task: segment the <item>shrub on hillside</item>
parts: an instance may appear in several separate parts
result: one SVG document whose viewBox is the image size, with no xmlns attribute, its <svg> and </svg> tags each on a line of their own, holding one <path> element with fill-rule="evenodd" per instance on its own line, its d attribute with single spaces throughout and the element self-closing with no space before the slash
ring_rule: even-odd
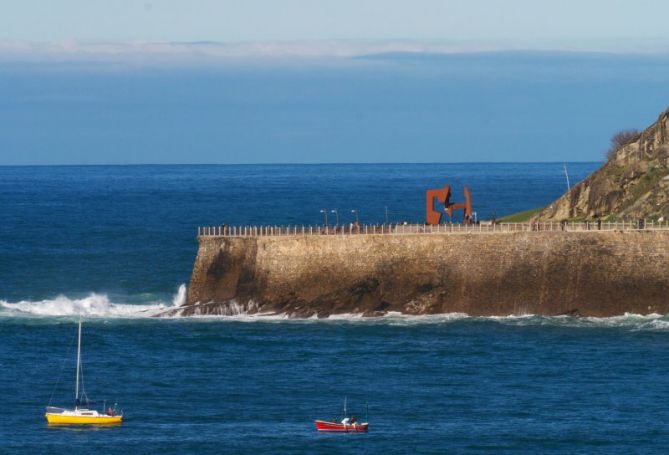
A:
<svg viewBox="0 0 669 455">
<path fill-rule="evenodd" d="M 610 146 L 607 152 L 607 159 L 610 160 L 614 157 L 616 152 L 625 145 L 638 139 L 641 133 L 635 129 L 630 129 L 617 132 L 617 133 L 612 136 L 610 142 Z"/>
</svg>

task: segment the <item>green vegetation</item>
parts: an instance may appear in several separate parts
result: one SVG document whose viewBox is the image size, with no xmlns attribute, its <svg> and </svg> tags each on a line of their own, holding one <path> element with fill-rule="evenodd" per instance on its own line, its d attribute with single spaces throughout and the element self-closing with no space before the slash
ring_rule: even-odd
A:
<svg viewBox="0 0 669 455">
<path fill-rule="evenodd" d="M 604 168 L 604 171 L 605 175 L 609 176 L 615 179 L 616 181 L 621 179 L 623 175 L 627 169 L 627 167 L 618 165 L 609 165 Z"/>
<path fill-rule="evenodd" d="M 667 175 L 667 170 L 663 168 L 655 167 L 644 174 L 636 185 L 632 188 L 630 200 L 635 201 L 637 200 L 646 193 L 656 187 L 658 183 L 661 179 Z"/>
<path fill-rule="evenodd" d="M 539 208 L 536 208 L 521 212 L 519 212 L 509 215 L 503 217 L 497 220 L 497 222 L 526 222 L 530 220 L 533 216 L 539 214 L 543 210 L 543 206 Z"/>
</svg>

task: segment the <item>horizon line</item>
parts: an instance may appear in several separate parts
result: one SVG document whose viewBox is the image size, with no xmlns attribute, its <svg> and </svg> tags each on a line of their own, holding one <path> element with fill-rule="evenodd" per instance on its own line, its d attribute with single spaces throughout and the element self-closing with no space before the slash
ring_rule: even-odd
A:
<svg viewBox="0 0 669 455">
<path fill-rule="evenodd" d="M 289 58 L 351 58 L 393 54 L 438 55 L 453 55 L 487 53 L 546 53 L 591 54 L 646 56 L 659 55 L 669 56 L 669 43 L 662 40 L 635 40 L 622 43 L 616 40 L 593 40 L 583 43 L 559 41 L 550 41 L 531 43 L 509 41 L 396 39 L 370 40 L 334 40 L 236 41 L 92 41 L 70 40 L 45 42 L 17 40 L 0 40 L 0 60 L 20 59 L 37 60 L 43 59 L 56 61 L 72 59 L 91 61 L 125 58 L 151 57 L 160 60 L 183 60 L 187 61 L 234 60 L 247 58 L 266 59 Z"/>
<path fill-rule="evenodd" d="M 605 160 L 583 160 L 571 161 L 559 160 L 557 161 L 464 161 L 442 162 L 433 161 L 417 162 L 325 162 L 321 163 L 299 162 L 290 162 L 274 163 L 270 162 L 256 163 L 88 163 L 32 164 L 0 164 L 0 167 L 108 167 L 114 166 L 123 167 L 164 166 L 339 166 L 370 165 L 453 165 L 472 164 L 476 165 L 487 164 L 582 164 L 603 163 Z"/>
</svg>

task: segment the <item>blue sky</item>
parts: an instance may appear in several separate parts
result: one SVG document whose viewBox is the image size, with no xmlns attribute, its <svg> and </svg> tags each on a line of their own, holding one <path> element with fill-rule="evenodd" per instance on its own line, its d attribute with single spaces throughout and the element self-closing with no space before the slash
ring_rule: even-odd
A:
<svg viewBox="0 0 669 455">
<path fill-rule="evenodd" d="M 669 39 L 669 29 L 666 25 L 669 3 L 663 0 L 432 0 L 191 0 L 63 0 L 55 1 L 33 0 L 1 0 L 0 5 L 0 40 L 51 42 L 69 40 L 100 41 L 221 41 L 225 42 L 319 40 L 442 40 L 495 42 L 532 47 L 538 43 L 551 47 L 583 46 L 604 42 L 613 48 L 628 41 L 655 42 Z"/>
</svg>

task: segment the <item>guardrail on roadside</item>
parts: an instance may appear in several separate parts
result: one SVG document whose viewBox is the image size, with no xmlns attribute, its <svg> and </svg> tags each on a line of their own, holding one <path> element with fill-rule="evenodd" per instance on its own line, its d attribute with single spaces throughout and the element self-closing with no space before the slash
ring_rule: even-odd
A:
<svg viewBox="0 0 669 455">
<path fill-rule="evenodd" d="M 397 235 L 420 234 L 494 233 L 517 232 L 574 232 L 597 231 L 644 230 L 669 230 L 669 221 L 625 222 L 591 222 L 550 222 L 516 223 L 444 224 L 437 225 L 405 224 L 360 225 L 352 224 L 335 226 L 307 225 L 274 226 L 270 225 L 248 226 L 233 226 L 229 225 L 207 226 L 198 227 L 198 236 L 205 237 L 245 237 L 278 236 L 333 235 Z"/>
</svg>

